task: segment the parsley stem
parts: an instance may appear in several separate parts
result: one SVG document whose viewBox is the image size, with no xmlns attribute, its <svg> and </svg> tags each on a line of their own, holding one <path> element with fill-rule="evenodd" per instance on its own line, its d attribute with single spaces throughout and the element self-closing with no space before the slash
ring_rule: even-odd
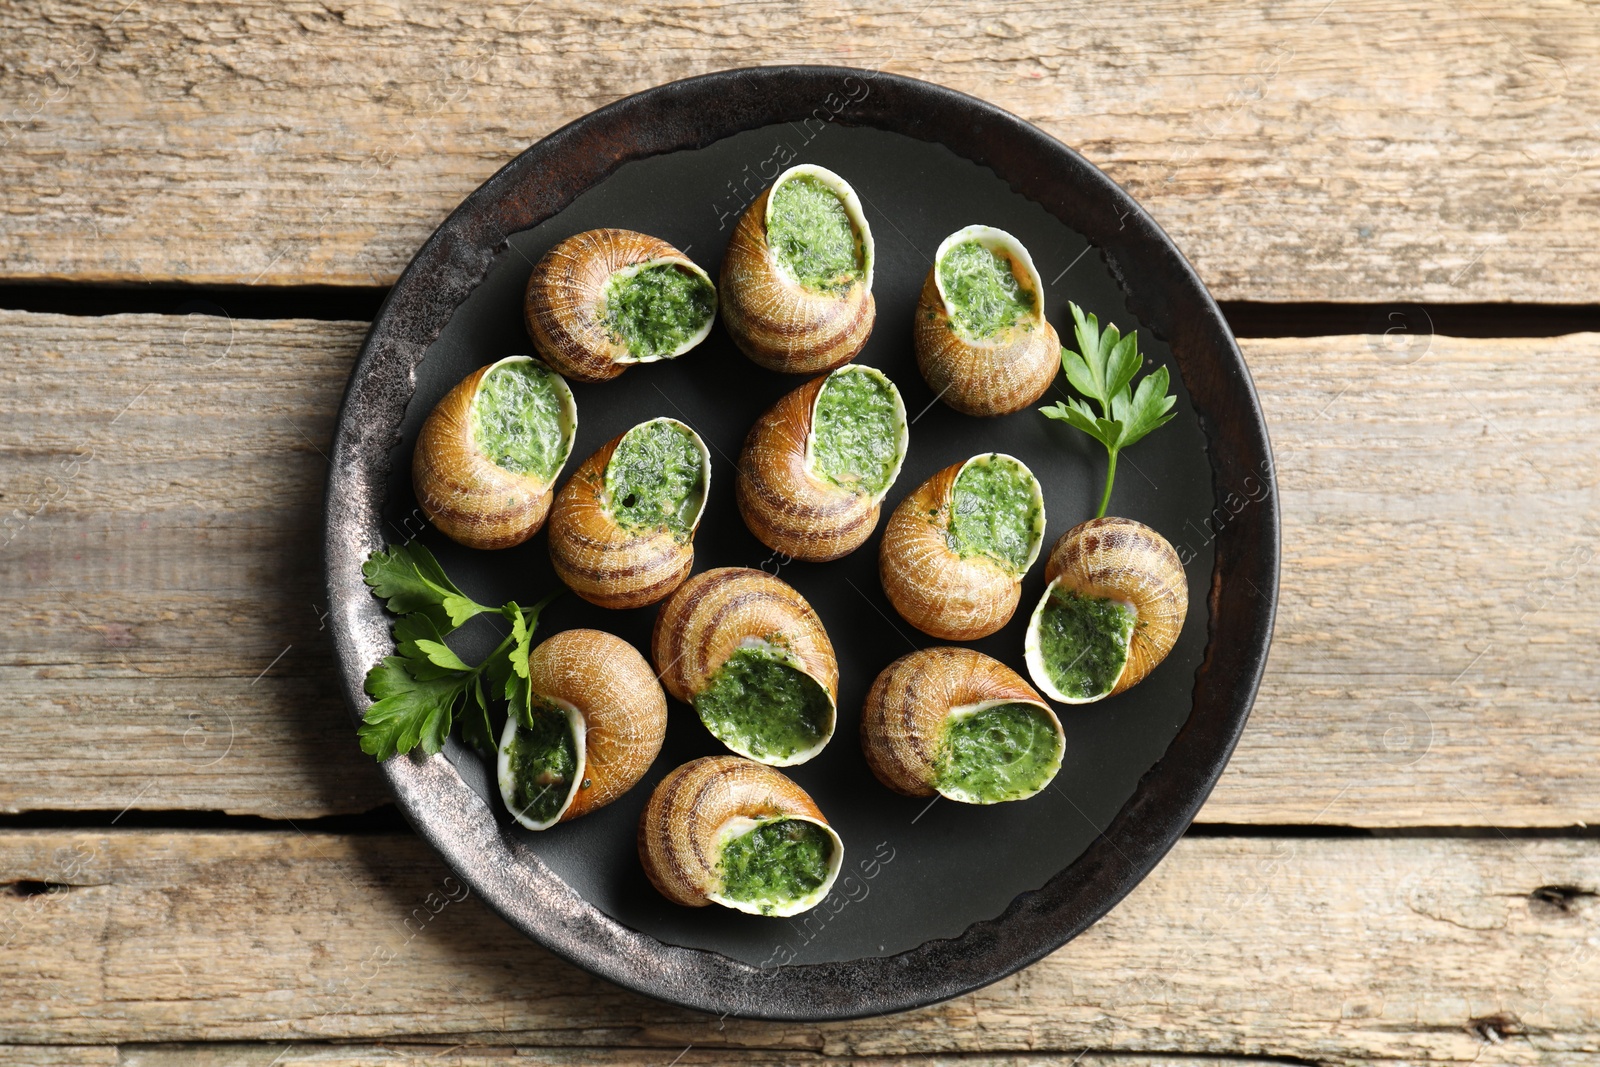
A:
<svg viewBox="0 0 1600 1067">
<path fill-rule="evenodd" d="M 1108 449 L 1108 464 L 1103 495 L 1095 518 L 1102 518 L 1106 515 L 1112 490 L 1116 470 L 1118 449 Z"/>
</svg>

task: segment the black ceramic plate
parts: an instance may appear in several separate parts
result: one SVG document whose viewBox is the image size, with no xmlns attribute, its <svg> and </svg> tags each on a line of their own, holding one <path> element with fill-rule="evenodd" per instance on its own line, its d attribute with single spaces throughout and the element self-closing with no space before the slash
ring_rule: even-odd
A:
<svg viewBox="0 0 1600 1067">
<path fill-rule="evenodd" d="M 655 781 L 680 762 L 721 749 L 687 706 L 673 706 L 664 752 L 643 782 L 608 809 L 537 835 L 515 826 L 503 811 L 482 758 L 453 744 L 441 758 L 392 760 L 384 767 L 405 814 L 464 880 L 514 926 L 558 954 L 627 987 L 705 1011 L 772 1018 L 843 1018 L 914 1008 L 987 984 L 1047 954 L 1095 921 L 1135 885 L 1182 834 L 1220 773 L 1250 710 L 1270 638 L 1278 565 L 1278 518 L 1267 436 L 1246 369 L 1218 309 L 1178 251 L 1134 201 L 1084 159 L 1034 127 L 983 102 L 922 81 L 841 68 L 795 67 L 726 72 L 658 87 L 592 113 L 534 145 L 472 194 L 423 246 L 384 304 L 360 354 L 341 412 L 327 500 L 326 567 L 345 693 L 359 716 L 364 672 L 392 649 L 388 618 L 361 582 L 360 563 L 382 545 L 421 537 L 467 593 L 484 602 L 532 602 L 556 586 L 543 533 L 513 551 L 463 550 L 425 526 L 408 483 L 413 440 L 425 414 L 468 371 L 509 354 L 529 352 L 520 299 L 533 261 L 566 235 L 612 225 L 658 235 L 686 251 L 715 277 L 733 224 L 744 207 L 791 161 L 817 162 L 844 175 L 861 194 L 877 244 L 877 325 L 859 361 L 881 368 L 898 384 L 913 420 L 909 457 L 884 511 L 938 469 L 979 452 L 1002 450 L 1025 460 L 1044 483 L 1049 523 L 1046 545 L 1094 512 L 1106 457 L 1098 444 L 1029 410 L 1002 419 L 968 419 L 937 402 L 916 371 L 910 343 L 912 313 L 934 249 L 946 234 L 975 221 L 1008 229 L 1030 248 L 1046 284 L 1046 315 L 1070 338 L 1069 299 L 1139 334 L 1150 363 L 1171 367 L 1179 417 L 1125 454 L 1110 511 L 1155 526 L 1180 550 L 1190 585 L 1190 614 L 1174 652 L 1143 684 L 1112 700 L 1062 711 L 1067 757 L 1053 787 L 1029 801 L 984 808 L 898 797 L 871 777 L 856 741 L 860 702 L 877 671 L 905 651 L 936 643 L 897 618 L 876 579 L 877 536 L 841 562 L 789 563 L 750 536 L 732 503 L 732 459 L 756 415 L 804 379 L 766 372 L 743 358 L 721 330 L 681 360 L 634 368 L 610 383 L 574 386 L 581 427 L 568 471 L 608 438 L 651 416 L 672 415 L 697 428 L 714 452 L 712 496 L 696 541 L 696 570 L 735 564 L 772 570 L 801 590 L 827 625 L 841 663 L 839 730 L 826 751 L 793 771 L 846 841 L 845 870 L 829 899 L 804 917 L 776 919 L 670 905 L 646 883 L 634 848 L 636 819 Z M 618 633 L 646 652 L 655 608 L 609 613 L 567 595 L 547 611 L 540 635 L 586 625 Z M 1042 561 L 1029 576 L 1013 623 L 975 646 L 1022 671 L 1022 631 L 1043 587 Z M 485 653 L 498 635 L 465 629 L 467 658 Z"/>
</svg>

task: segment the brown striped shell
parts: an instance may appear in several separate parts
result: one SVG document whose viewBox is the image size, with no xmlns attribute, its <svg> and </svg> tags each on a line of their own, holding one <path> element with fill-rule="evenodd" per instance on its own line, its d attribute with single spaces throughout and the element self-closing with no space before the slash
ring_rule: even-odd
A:
<svg viewBox="0 0 1600 1067">
<path fill-rule="evenodd" d="M 875 530 L 884 493 L 866 494 L 841 486 L 811 472 L 816 404 L 831 374 L 817 377 L 785 395 L 756 421 L 746 437 L 738 460 L 735 490 L 740 513 L 751 532 L 768 547 L 801 561 L 822 562 L 839 558 L 857 549 Z M 904 409 L 898 391 L 893 389 L 900 419 L 899 457 L 904 460 L 908 438 Z M 875 368 L 854 365 L 832 373 L 868 373 L 882 376 Z"/>
<path fill-rule="evenodd" d="M 638 830 L 638 852 L 650 882 L 668 899 L 680 905 L 698 907 L 714 903 L 750 913 L 783 916 L 804 912 L 827 896 L 843 862 L 843 843 L 807 793 L 780 772 L 736 755 L 698 758 L 673 770 L 658 784 L 642 812 Z M 761 822 L 778 817 L 801 819 L 826 829 L 834 843 L 828 878 L 815 892 L 800 900 L 763 912 L 756 904 L 722 897 L 719 863 L 725 842 Z"/>
<path fill-rule="evenodd" d="M 518 545 L 540 530 L 551 507 L 554 479 L 547 480 L 501 468 L 476 448 L 472 413 L 481 382 L 490 371 L 509 362 L 532 361 L 528 356 L 510 356 L 471 373 L 448 392 L 424 421 L 415 447 L 412 471 L 414 492 L 425 515 L 443 534 L 465 546 L 481 549 L 497 549 Z M 565 382 L 557 375 L 552 378 L 564 402 L 564 465 L 577 429 L 577 410 Z"/>
<path fill-rule="evenodd" d="M 566 802 L 555 819 L 541 824 L 514 810 L 514 780 L 507 749 L 518 725 L 515 716 L 509 717 L 500 744 L 497 772 L 502 799 L 518 822 L 531 829 L 544 829 L 556 822 L 570 820 L 607 805 L 631 789 L 651 766 L 663 743 L 667 716 L 666 698 L 648 663 L 631 644 L 607 632 L 580 628 L 556 634 L 535 647 L 529 655 L 529 689 L 532 696 L 544 698 L 565 710 L 578 743 L 579 764 Z"/>
<path fill-rule="evenodd" d="M 691 705 L 730 656 L 741 647 L 765 644 L 781 652 L 787 660 L 821 684 L 836 710 L 838 695 L 838 665 L 830 640 L 816 612 L 792 586 L 761 570 L 729 567 L 705 571 L 688 580 L 661 606 L 652 633 L 652 656 L 663 685 L 672 696 Z M 797 763 L 810 758 L 830 740 L 836 719 L 834 714 L 819 745 L 784 762 Z"/>
<path fill-rule="evenodd" d="M 1038 400 L 1053 382 L 1060 365 L 1060 342 L 1055 330 L 1043 315 L 1043 287 L 1028 250 L 1010 233 L 987 226 L 969 226 L 947 237 L 938 250 L 922 290 L 914 320 L 913 341 L 919 368 L 930 388 L 951 408 L 972 416 L 995 416 L 1016 412 Z M 1027 328 L 1013 327 L 991 338 L 970 339 L 953 329 L 939 269 L 948 251 L 971 239 L 1010 259 L 1014 275 L 1036 298 Z"/>
<path fill-rule="evenodd" d="M 1104 697 L 1076 698 L 1060 693 L 1045 671 L 1039 637 L 1040 617 L 1052 593 L 1059 588 L 1085 596 L 1118 600 L 1131 607 L 1137 615 L 1126 662 L 1113 688 L 1103 696 L 1117 695 L 1141 681 L 1171 652 L 1182 628 L 1188 607 L 1187 580 L 1181 561 L 1170 543 L 1153 529 L 1129 518 L 1105 517 L 1087 521 L 1069 530 L 1057 541 L 1047 561 L 1046 578 L 1049 584 L 1031 618 L 1025 649 L 1029 673 L 1036 685 L 1054 700 L 1064 703 L 1087 703 Z"/>
<path fill-rule="evenodd" d="M 864 703 L 861 722 L 861 744 L 868 763 L 875 776 L 888 788 L 909 796 L 941 795 L 966 803 L 979 802 L 966 795 L 947 791 L 938 786 L 938 761 L 945 730 L 951 715 L 1001 704 L 1023 703 L 1038 706 L 1055 725 L 1058 737 L 1064 736 L 1058 719 L 1035 690 L 1007 666 L 970 648 L 933 647 L 910 653 L 894 661 L 878 675 Z"/>
<path fill-rule="evenodd" d="M 1030 553 L 1022 572 L 1013 574 L 1003 563 L 984 555 L 960 556 L 951 540 L 952 497 L 957 478 L 970 464 L 991 461 L 997 456 L 1028 468 L 1012 457 L 986 453 L 943 469 L 902 500 L 888 520 L 880 549 L 879 577 L 888 599 L 903 618 L 921 631 L 944 640 L 974 640 L 995 633 L 1011 619 L 1020 596 L 1020 579 L 1040 551 L 1045 524 L 1042 494 L 1035 480 L 1037 512 Z"/>
<path fill-rule="evenodd" d="M 669 354 L 643 357 L 635 355 L 609 331 L 603 320 L 604 291 L 609 280 L 620 272 L 673 263 L 713 284 L 707 273 L 670 243 L 630 230 L 605 228 L 582 232 L 559 243 L 536 263 L 525 290 L 524 321 L 537 352 L 556 370 L 574 380 L 592 382 L 614 378 L 632 364 L 674 358 L 695 347 L 709 334 L 715 317 L 715 309 L 702 328 Z"/>
<path fill-rule="evenodd" d="M 866 343 L 875 319 L 875 303 L 871 290 L 875 256 L 872 236 L 857 195 L 845 180 L 825 168 L 801 164 L 784 172 L 745 210 L 732 235 L 721 267 L 720 284 L 723 322 L 736 344 L 751 360 L 768 369 L 788 373 L 813 373 L 832 369 L 852 360 Z M 776 260 L 767 243 L 767 217 L 771 194 L 786 180 L 801 175 L 814 177 L 837 192 L 864 246 L 864 276 L 841 293 L 818 292 L 801 287 Z"/>
<path fill-rule="evenodd" d="M 663 418 L 646 422 L 670 422 L 692 434 L 702 456 L 703 494 L 688 538 L 681 538 L 665 527 L 643 532 L 626 528 L 615 519 L 605 477 L 610 460 L 626 433 L 609 440 L 580 466 L 557 496 L 550 517 L 549 546 L 551 560 L 558 577 L 584 600 L 609 609 L 629 609 L 655 603 L 679 587 L 692 569 L 694 554 L 692 537 L 709 496 L 711 472 L 709 452 L 699 435 L 678 420 Z"/>
</svg>

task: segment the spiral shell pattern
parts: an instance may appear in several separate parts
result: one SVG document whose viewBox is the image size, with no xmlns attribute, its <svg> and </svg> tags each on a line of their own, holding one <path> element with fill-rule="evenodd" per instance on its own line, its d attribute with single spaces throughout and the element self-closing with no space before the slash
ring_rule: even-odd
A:
<svg viewBox="0 0 1600 1067">
<path fill-rule="evenodd" d="M 737 466 L 735 490 L 738 507 L 747 527 L 763 544 L 794 559 L 820 563 L 845 556 L 860 546 L 877 527 L 883 494 L 861 494 L 815 475 L 810 468 L 817 402 L 829 376 L 817 377 L 785 395 L 753 424 L 742 447 Z M 903 461 L 907 436 L 902 406 L 899 453 Z"/>
<path fill-rule="evenodd" d="M 852 360 L 866 343 L 875 320 L 875 304 L 871 289 L 875 253 L 871 233 L 855 193 L 843 179 L 820 167 L 801 165 L 784 172 L 746 210 L 735 227 L 722 263 L 720 282 L 723 322 L 736 344 L 751 360 L 768 369 L 786 373 L 814 373 L 832 369 Z M 767 216 L 771 194 L 790 176 L 811 175 L 837 191 L 863 244 L 866 260 L 862 277 L 842 293 L 816 292 L 802 287 L 777 263 L 767 241 Z"/>
<path fill-rule="evenodd" d="M 899 614 L 920 631 L 943 640 L 976 640 L 998 631 L 1011 619 L 1020 596 L 1020 574 L 1013 574 L 999 562 L 984 555 L 961 556 L 951 544 L 952 496 L 957 478 L 968 465 L 986 457 L 975 457 L 941 470 L 898 504 L 886 526 L 880 549 L 880 579 L 886 595 Z M 1044 508 L 1040 498 L 1030 554 L 1023 572 L 1036 558 L 1043 538 Z"/>
<path fill-rule="evenodd" d="M 760 570 L 732 567 L 709 570 L 688 579 L 661 608 L 652 633 L 652 654 L 662 683 L 675 698 L 690 704 L 707 685 L 712 676 L 738 648 L 760 640 L 779 647 L 797 659 L 804 671 L 824 686 L 835 705 L 838 697 L 838 666 L 834 651 L 819 617 L 804 598 L 789 584 Z"/>
<path fill-rule="evenodd" d="M 1090 702 L 1061 694 L 1051 683 L 1043 662 L 1038 633 L 1042 611 L 1055 589 L 1066 589 L 1086 597 L 1115 599 L 1129 605 L 1137 615 L 1125 665 L 1113 688 L 1105 696 L 1117 695 L 1141 681 L 1172 651 L 1185 620 L 1188 606 L 1187 580 L 1181 561 L 1170 543 L 1153 529 L 1133 520 L 1111 516 L 1087 521 L 1066 532 L 1054 545 L 1046 564 L 1047 588 L 1030 622 L 1026 650 L 1029 672 L 1035 683 L 1053 699 L 1066 703 Z"/>
<path fill-rule="evenodd" d="M 861 722 L 861 744 L 871 771 L 886 787 L 907 796 L 934 796 L 937 789 L 939 750 L 950 714 L 957 709 L 1006 703 L 1034 704 L 1050 717 L 1060 735 L 1060 724 L 1038 693 L 1013 671 L 1000 662 L 969 648 L 935 646 L 902 656 L 879 673 L 864 703 Z"/>
<path fill-rule="evenodd" d="M 424 421 L 414 451 L 412 473 L 414 491 L 423 513 L 436 528 L 456 542 L 476 549 L 498 549 L 518 545 L 534 535 L 543 525 L 552 504 L 553 481 L 508 470 L 493 463 L 474 444 L 473 407 L 481 381 L 491 371 L 508 362 L 530 360 L 525 356 L 512 356 L 472 372 L 448 392 Z M 571 394 L 559 376 L 552 378 L 564 402 L 564 443 L 569 452 L 576 432 L 577 416 Z"/>
<path fill-rule="evenodd" d="M 503 800 L 518 822 L 531 829 L 543 829 L 557 821 L 568 821 L 611 803 L 637 783 L 654 761 L 662 745 L 668 716 L 665 695 L 649 664 L 631 644 L 611 634 L 591 629 L 578 629 L 560 632 L 536 646 L 529 655 L 529 692 L 562 707 L 581 721 L 580 757 L 572 791 L 556 819 L 542 824 L 528 819 L 514 809 L 514 779 L 508 757 L 508 746 L 517 729 L 516 717 L 509 717 L 502 739 L 497 771 Z"/>
<path fill-rule="evenodd" d="M 527 285 L 524 307 L 525 324 L 537 352 L 560 373 L 577 381 L 594 382 L 614 378 L 631 364 L 676 357 L 698 344 L 710 333 L 715 311 L 702 328 L 668 355 L 639 358 L 615 338 L 602 319 L 605 285 L 618 271 L 672 263 L 694 273 L 711 285 L 710 277 L 688 257 L 666 241 L 629 230 L 605 228 L 582 232 L 559 243 L 536 262 Z"/>
<path fill-rule="evenodd" d="M 1018 411 L 1038 400 L 1054 379 L 1061 363 L 1059 336 L 1043 315 L 1043 287 L 1028 250 L 1010 234 L 990 227 L 971 226 L 952 234 L 941 244 L 924 284 L 914 319 L 913 343 L 920 371 L 930 388 L 951 408 L 972 416 L 997 416 Z M 951 327 L 950 308 L 938 273 L 947 251 L 971 239 L 1011 259 L 1014 274 L 1036 297 L 1029 330 L 1013 326 L 995 337 L 974 340 L 963 336 Z"/>
<path fill-rule="evenodd" d="M 745 911 L 756 911 L 750 904 L 722 897 L 718 861 L 730 832 L 753 821 L 782 817 L 804 820 L 826 829 L 834 845 L 827 882 L 809 897 L 767 914 L 792 915 L 812 907 L 828 893 L 842 864 L 843 845 L 809 795 L 781 772 L 735 755 L 698 758 L 673 770 L 657 786 L 642 812 L 638 832 L 638 849 L 644 870 L 651 883 L 668 899 L 683 906 L 700 907 L 714 902 Z"/>
<path fill-rule="evenodd" d="M 607 466 L 626 433 L 609 440 L 580 466 L 557 496 L 550 517 L 549 548 L 552 564 L 559 578 L 583 599 L 606 609 L 628 609 L 655 603 L 679 587 L 693 567 L 694 553 L 692 536 L 709 496 L 711 471 L 709 454 L 702 440 L 688 427 L 667 418 L 693 435 L 702 455 L 703 495 L 688 538 L 681 539 L 671 530 L 663 528 L 640 532 L 625 528 L 614 517 L 605 478 Z"/>
</svg>

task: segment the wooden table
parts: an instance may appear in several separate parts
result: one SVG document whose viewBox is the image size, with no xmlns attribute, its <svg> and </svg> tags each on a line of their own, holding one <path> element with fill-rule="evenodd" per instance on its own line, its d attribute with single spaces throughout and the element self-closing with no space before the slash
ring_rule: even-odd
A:
<svg viewBox="0 0 1600 1067">
<path fill-rule="evenodd" d="M 261 0 L 20 0 L 0 7 L 0 603 L 10 624 L 0 654 L 6 729 L 0 744 L 0 1064 L 375 1064 L 412 1056 L 446 1064 L 561 1063 L 1191 1064 L 1413 1062 L 1600 1064 L 1600 614 L 1600 347 L 1599 324 L 1600 25 L 1594 5 L 1362 0 L 1087 5 L 1034 0 L 969 5 L 669 2 L 629 5 Z M 659 82 L 719 68 L 786 61 L 840 62 L 929 77 L 995 101 L 1077 146 L 1143 202 L 1186 251 L 1236 324 L 1274 436 L 1285 528 L 1281 607 L 1268 674 L 1243 743 L 1198 823 L 1149 880 L 1092 930 L 1042 963 L 979 993 L 902 1017 L 820 1026 L 713 1020 L 622 992 L 534 949 L 486 911 L 399 822 L 337 699 L 319 577 L 319 501 L 331 424 L 365 321 L 412 251 L 458 200 L 530 141 L 605 102 Z"/>
</svg>

